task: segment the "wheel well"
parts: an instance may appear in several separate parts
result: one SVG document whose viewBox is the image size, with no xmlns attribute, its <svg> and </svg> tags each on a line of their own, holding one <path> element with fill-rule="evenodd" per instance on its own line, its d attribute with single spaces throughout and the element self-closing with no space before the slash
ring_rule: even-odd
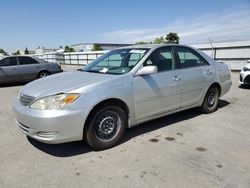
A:
<svg viewBox="0 0 250 188">
<path fill-rule="evenodd" d="M 217 87 L 219 90 L 219 97 L 221 94 L 221 87 L 219 83 L 216 82 L 214 83 L 210 86 L 208 90 L 213 87 Z"/>
<path fill-rule="evenodd" d="M 110 105 L 117 106 L 121 107 L 126 113 L 128 116 L 129 114 L 129 109 L 126 103 L 123 101 L 119 99 L 113 98 L 109 99 L 107 99 L 103 101 L 102 101 L 95 105 L 93 109 L 89 113 L 84 125 L 84 129 L 83 133 L 84 132 L 90 121 L 93 114 L 99 109 L 104 106 Z"/>
</svg>

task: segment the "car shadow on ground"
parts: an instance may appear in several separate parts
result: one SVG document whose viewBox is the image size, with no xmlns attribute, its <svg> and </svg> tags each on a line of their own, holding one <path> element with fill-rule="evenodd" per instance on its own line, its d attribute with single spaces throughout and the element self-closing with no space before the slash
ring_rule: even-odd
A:
<svg viewBox="0 0 250 188">
<path fill-rule="evenodd" d="M 123 144 L 131 139 L 136 137 L 153 131 L 159 129 L 163 127 L 169 126 L 175 123 L 177 123 L 186 120 L 191 119 L 202 114 L 199 110 L 195 109 L 191 109 L 167 116 L 141 124 L 137 126 L 127 130 L 124 137 L 119 144 Z M 35 147 L 40 150 L 50 155 L 58 157 L 68 157 L 73 156 L 90 152 L 94 151 L 88 146 L 81 141 L 59 144 L 54 144 L 52 145 L 39 142 L 29 137 L 27 137 L 28 141 Z M 223 100 L 219 100 L 218 107 L 219 109 L 224 107 L 230 104 L 228 101 Z"/>
<path fill-rule="evenodd" d="M 60 144 L 47 144 L 39 142 L 27 136 L 28 141 L 35 147 L 40 150 L 50 155 L 52 155 L 58 157 L 68 157 L 86 153 L 94 151 L 91 148 L 82 141 L 78 141 L 66 143 Z"/>
<path fill-rule="evenodd" d="M 239 85 L 239 88 L 244 89 L 250 89 L 250 85 Z"/>
<path fill-rule="evenodd" d="M 153 131 L 159 129 L 163 127 L 169 126 L 179 122 L 194 118 L 198 116 L 203 114 L 200 110 L 195 108 L 196 109 L 191 109 L 183 111 L 167 116 L 162 117 L 155 120 L 150 121 L 134 127 L 127 130 L 123 140 L 122 139 L 122 143 L 129 141 L 131 139 L 136 137 Z M 222 100 L 220 99 L 218 103 L 218 107 L 219 109 L 224 107 L 230 104 L 228 101 Z"/>
</svg>

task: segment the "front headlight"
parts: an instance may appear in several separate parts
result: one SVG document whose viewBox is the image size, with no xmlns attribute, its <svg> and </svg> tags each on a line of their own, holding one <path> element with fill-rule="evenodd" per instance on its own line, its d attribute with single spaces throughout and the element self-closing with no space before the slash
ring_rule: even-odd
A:
<svg viewBox="0 0 250 188">
<path fill-rule="evenodd" d="M 245 71 L 250 71 L 250 68 L 245 67 L 244 66 L 243 71 L 247 72 Z"/>
<path fill-rule="evenodd" d="M 67 93 L 65 94 L 59 94 L 42 98 L 39 99 L 33 102 L 30 106 L 30 108 L 36 109 L 47 110 L 51 110 L 60 109 L 62 108 L 66 105 L 71 103 L 75 100 L 81 95 L 77 93 Z"/>
</svg>

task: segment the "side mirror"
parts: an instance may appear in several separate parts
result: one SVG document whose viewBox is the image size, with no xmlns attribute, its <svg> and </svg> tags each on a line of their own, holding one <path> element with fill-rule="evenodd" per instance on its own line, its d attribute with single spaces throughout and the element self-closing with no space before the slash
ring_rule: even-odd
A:
<svg viewBox="0 0 250 188">
<path fill-rule="evenodd" d="M 142 67 L 136 74 L 136 76 L 140 76 L 154 74 L 158 72 L 158 70 L 157 66 L 144 66 L 146 67 Z"/>
<path fill-rule="evenodd" d="M 247 60 L 247 63 L 250 63 L 250 60 Z"/>
</svg>

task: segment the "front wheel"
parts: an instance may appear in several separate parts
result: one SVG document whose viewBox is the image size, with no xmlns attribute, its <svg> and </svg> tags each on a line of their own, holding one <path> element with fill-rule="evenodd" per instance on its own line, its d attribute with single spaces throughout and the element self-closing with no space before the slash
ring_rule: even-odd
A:
<svg viewBox="0 0 250 188">
<path fill-rule="evenodd" d="M 218 108 L 219 93 L 219 89 L 216 87 L 211 87 L 207 92 L 207 93 L 203 102 L 201 109 L 202 112 L 207 114 L 210 113 L 211 113 L 217 110 Z"/>
<path fill-rule="evenodd" d="M 90 122 L 87 126 L 84 132 L 84 138 L 88 145 L 92 147 L 95 150 L 101 150 L 113 147 L 114 146 L 118 143 L 124 134 L 127 127 L 127 115 L 124 110 L 120 107 L 116 106 L 106 106 L 98 109 L 92 116 Z"/>
</svg>

